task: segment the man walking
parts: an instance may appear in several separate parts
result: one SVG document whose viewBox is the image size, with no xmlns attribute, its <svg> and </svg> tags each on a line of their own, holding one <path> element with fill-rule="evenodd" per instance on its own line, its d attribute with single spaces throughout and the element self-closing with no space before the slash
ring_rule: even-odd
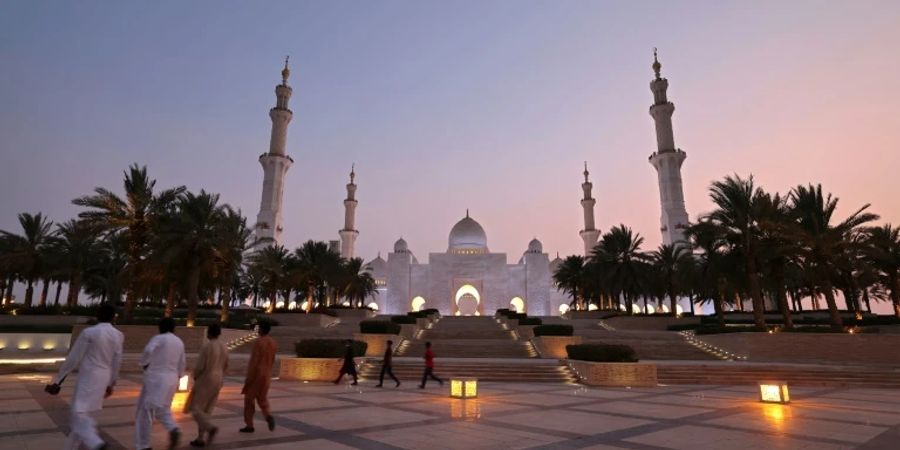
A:
<svg viewBox="0 0 900 450">
<path fill-rule="evenodd" d="M 112 326 L 115 315 L 115 307 L 110 304 L 104 304 L 99 307 L 97 315 L 98 324 L 84 329 L 79 335 L 55 377 L 45 390 L 52 395 L 58 395 L 62 381 L 74 370 L 78 369 L 78 377 L 71 402 L 70 423 L 71 430 L 63 447 L 67 450 L 77 450 L 83 446 L 91 450 L 106 449 L 107 445 L 98 434 L 96 423 L 91 414 L 102 409 L 104 399 L 112 394 L 117 379 L 122 356 L 124 335 Z"/>
<path fill-rule="evenodd" d="M 355 364 L 352 344 L 352 340 L 348 339 L 345 342 L 345 352 L 342 366 L 339 373 L 339 377 L 334 382 L 334 384 L 339 384 L 344 375 L 348 374 L 352 375 L 353 379 L 352 385 L 358 385 L 358 376 Z"/>
<path fill-rule="evenodd" d="M 399 387 L 401 383 L 397 377 L 393 374 L 392 369 L 392 355 L 393 351 L 392 346 L 393 342 L 388 339 L 385 352 L 383 359 L 382 366 L 379 379 L 379 383 L 375 387 L 382 387 L 383 385 L 384 377 L 386 373 L 397 383 L 395 387 Z"/>
<path fill-rule="evenodd" d="M 271 381 L 273 366 L 277 349 L 276 343 L 269 335 L 271 324 L 266 321 L 261 321 L 258 326 L 259 337 L 256 341 L 252 350 L 246 378 L 242 391 L 244 398 L 244 413 L 245 427 L 240 429 L 239 432 L 251 433 L 255 431 L 253 421 L 255 413 L 255 404 L 258 404 L 266 420 L 269 430 L 273 431 L 275 427 L 275 421 L 271 413 L 267 396 Z"/>
<path fill-rule="evenodd" d="M 193 388 L 186 402 L 184 411 L 191 413 L 198 426 L 198 438 L 190 442 L 190 446 L 201 447 L 211 444 L 219 429 L 210 422 L 210 416 L 215 406 L 218 396 L 223 385 L 224 375 L 228 365 L 228 351 L 226 345 L 218 339 L 221 334 L 221 325 L 213 324 L 207 328 L 207 340 L 200 349 L 197 360 L 192 372 L 194 380 Z"/>
<path fill-rule="evenodd" d="M 423 375 L 421 384 L 419 385 L 420 389 L 424 389 L 428 378 L 439 382 L 442 387 L 443 383 L 441 379 L 434 375 L 433 371 L 434 369 L 434 353 L 431 349 L 431 342 L 426 342 L 425 345 L 426 350 L 424 355 L 425 363 L 425 371 Z"/>
<path fill-rule="evenodd" d="M 159 321 L 159 334 L 153 337 L 145 347 L 141 360 L 141 365 L 144 371 L 143 384 L 138 402 L 135 422 L 136 428 L 136 449 L 150 449 L 152 427 L 154 420 L 159 420 L 169 433 L 169 450 L 175 449 L 180 439 L 181 433 L 171 414 L 171 404 L 181 376 L 185 374 L 186 367 L 184 345 L 181 339 L 174 335 L 175 320 L 167 316 Z"/>
</svg>

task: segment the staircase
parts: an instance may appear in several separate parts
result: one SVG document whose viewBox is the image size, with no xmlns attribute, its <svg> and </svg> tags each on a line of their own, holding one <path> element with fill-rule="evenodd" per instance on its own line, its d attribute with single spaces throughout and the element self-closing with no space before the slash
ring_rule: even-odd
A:
<svg viewBox="0 0 900 450">
<path fill-rule="evenodd" d="M 607 344 L 625 344 L 635 349 L 639 359 L 644 360 L 688 360 L 713 361 L 721 358 L 689 343 L 680 333 L 669 331 L 632 330 L 618 329 L 614 331 L 609 331 L 598 326 L 597 328 L 576 330 L 576 334 L 582 336 L 585 343 L 597 342 Z"/>
<path fill-rule="evenodd" d="M 868 366 L 836 366 L 746 363 L 724 362 L 716 364 L 658 364 L 657 369 L 659 382 L 663 384 L 714 384 L 737 385 L 755 385 L 763 381 L 784 381 L 790 385 L 807 386 L 886 388 L 895 389 L 900 388 L 900 369 Z"/>
<path fill-rule="evenodd" d="M 483 381 L 530 382 L 571 383 L 577 382 L 577 377 L 567 366 L 559 364 L 556 360 L 520 360 L 508 359 L 504 360 L 466 359 L 461 358 L 443 359 L 435 358 L 435 374 L 446 381 L 455 377 L 473 377 Z M 424 369 L 424 362 L 420 360 L 395 358 L 393 365 L 393 372 L 402 381 L 411 381 L 420 382 Z M 369 360 L 360 367 L 359 373 L 362 379 L 369 380 L 377 380 L 380 374 L 381 360 Z M 388 378 L 387 383 L 392 383 Z"/>
<path fill-rule="evenodd" d="M 436 322 L 432 328 L 422 331 L 415 339 L 405 341 L 398 349 L 397 356 L 406 356 L 421 357 L 425 351 L 424 342 L 431 342 L 434 353 L 439 358 L 535 358 L 537 354 L 529 342 L 516 340 L 513 332 L 504 329 L 491 317 L 445 317 Z"/>
</svg>

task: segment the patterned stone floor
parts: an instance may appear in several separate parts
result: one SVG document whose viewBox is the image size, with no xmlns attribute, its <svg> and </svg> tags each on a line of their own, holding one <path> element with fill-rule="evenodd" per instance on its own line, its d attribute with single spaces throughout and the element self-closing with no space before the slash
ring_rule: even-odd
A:
<svg viewBox="0 0 900 450">
<path fill-rule="evenodd" d="M 900 391 L 822 388 L 793 388 L 791 406 L 759 404 L 753 387 L 721 386 L 670 386 L 636 389 L 598 389 L 574 385 L 481 383 L 478 400 L 449 400 L 446 389 L 433 384 L 423 391 L 408 382 L 399 388 L 375 389 L 371 384 L 356 386 L 274 381 L 271 397 L 279 428 L 270 433 L 260 421 L 254 434 L 237 433 L 242 421 L 238 379 L 229 379 L 214 417 L 222 430 L 215 446 L 221 449 L 259 448 L 264 449 L 489 449 L 526 448 L 549 449 L 833 449 L 900 449 Z M 50 397 L 41 391 L 48 375 L 0 375 L 0 449 L 28 450 L 61 449 L 67 429 L 68 402 L 73 379 L 69 381 L 60 397 Z M 127 375 L 97 418 L 112 448 L 133 448 L 133 419 L 140 378 Z M 176 416 L 185 434 L 184 449 L 196 430 L 190 418 L 178 412 Z M 158 425 L 153 440 L 155 448 L 165 448 L 166 433 Z M 184 399 L 180 393 L 173 408 L 178 410 Z"/>
</svg>

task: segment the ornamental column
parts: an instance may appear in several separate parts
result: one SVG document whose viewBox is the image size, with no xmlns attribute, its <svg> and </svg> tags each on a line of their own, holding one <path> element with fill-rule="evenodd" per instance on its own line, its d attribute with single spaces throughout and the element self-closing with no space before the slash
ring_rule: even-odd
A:
<svg viewBox="0 0 900 450">
<path fill-rule="evenodd" d="M 584 229 L 579 233 L 584 243 L 584 253 L 585 257 L 590 257 L 599 237 L 600 232 L 595 227 L 594 213 L 595 199 L 591 197 L 592 184 L 589 180 L 589 171 L 585 160 L 584 173 L 584 183 L 582 183 L 583 197 L 581 204 L 583 208 L 584 218 Z"/>
<path fill-rule="evenodd" d="M 341 239 L 341 247 L 340 252 L 342 257 L 349 259 L 354 257 L 354 251 L 355 241 L 359 233 L 355 228 L 355 212 L 358 202 L 355 198 L 355 194 L 357 187 L 354 181 L 355 177 L 355 166 L 352 166 L 350 174 L 350 182 L 346 185 L 347 193 L 347 197 L 344 201 L 345 211 L 345 215 L 344 228 L 339 231 Z"/>
</svg>

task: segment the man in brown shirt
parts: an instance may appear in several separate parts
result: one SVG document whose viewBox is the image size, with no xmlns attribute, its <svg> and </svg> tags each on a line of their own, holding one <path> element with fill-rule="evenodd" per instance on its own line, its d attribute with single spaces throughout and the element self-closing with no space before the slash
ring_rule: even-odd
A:
<svg viewBox="0 0 900 450">
<path fill-rule="evenodd" d="M 386 373 L 397 383 L 395 387 L 399 387 L 401 383 L 397 377 L 393 374 L 392 369 L 392 353 L 393 351 L 392 346 L 393 342 L 389 339 L 386 344 L 386 348 L 383 360 L 382 366 L 380 374 L 379 383 L 376 387 L 382 387 L 383 385 L 384 377 Z"/>
<path fill-rule="evenodd" d="M 277 347 L 275 342 L 269 335 L 271 324 L 266 321 L 261 321 L 258 326 L 259 337 L 256 341 L 252 350 L 245 381 L 242 391 L 244 398 L 244 413 L 245 427 L 240 429 L 239 432 L 250 433 L 254 432 L 253 420 L 255 412 L 255 403 L 259 405 L 260 409 L 264 416 L 270 431 L 275 430 L 275 421 L 271 413 L 267 396 L 271 381 L 272 373 Z"/>
</svg>

